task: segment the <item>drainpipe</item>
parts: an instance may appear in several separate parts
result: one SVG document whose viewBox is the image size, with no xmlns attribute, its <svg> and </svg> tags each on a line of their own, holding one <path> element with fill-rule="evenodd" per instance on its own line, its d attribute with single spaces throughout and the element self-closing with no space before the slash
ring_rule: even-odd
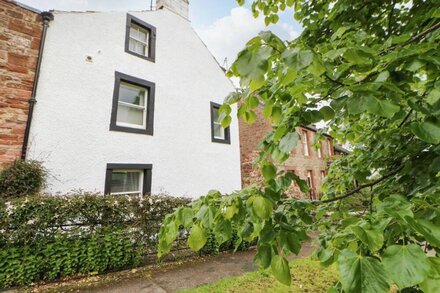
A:
<svg viewBox="0 0 440 293">
<path fill-rule="evenodd" d="M 21 159 L 24 160 L 26 159 L 27 150 L 32 119 L 34 107 L 35 103 L 37 102 L 35 98 L 36 96 L 37 89 L 42 59 L 47 30 L 49 26 L 49 22 L 54 19 L 54 15 L 50 12 L 42 12 L 41 14 L 43 27 L 42 32 L 39 50 L 39 54 L 38 54 L 34 80 L 33 85 L 31 97 L 29 101 L 29 109 L 28 114 L 24 136 L 24 139 L 22 149 Z"/>
</svg>

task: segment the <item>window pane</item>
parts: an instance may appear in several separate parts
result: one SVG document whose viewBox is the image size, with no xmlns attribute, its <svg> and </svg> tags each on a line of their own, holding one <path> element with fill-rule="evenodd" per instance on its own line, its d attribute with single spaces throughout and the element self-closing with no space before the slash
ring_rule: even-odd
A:
<svg viewBox="0 0 440 293">
<path fill-rule="evenodd" d="M 141 106 L 145 106 L 145 99 L 146 89 L 141 87 L 136 86 L 128 83 L 121 82 L 120 84 L 119 95 L 119 101 Z"/>
<path fill-rule="evenodd" d="M 141 193 L 141 171 L 113 171 L 112 174 L 111 189 L 111 193 L 132 192 L 140 191 L 138 192 Z"/>
<path fill-rule="evenodd" d="M 138 39 L 138 30 L 132 25 L 130 28 L 130 37 L 137 39 Z"/>
<path fill-rule="evenodd" d="M 137 53 L 145 56 L 147 55 L 146 52 L 146 46 L 143 44 L 139 42 L 136 42 L 136 46 L 135 51 Z"/>
<path fill-rule="evenodd" d="M 225 132 L 221 125 L 219 124 L 214 123 L 214 137 L 217 138 L 224 139 L 225 137 Z"/>
<path fill-rule="evenodd" d="M 144 111 L 143 109 L 139 109 L 128 107 L 124 105 L 119 104 L 118 106 L 117 117 L 117 122 L 120 122 L 133 124 L 140 125 L 140 126 L 144 125 Z"/>
</svg>

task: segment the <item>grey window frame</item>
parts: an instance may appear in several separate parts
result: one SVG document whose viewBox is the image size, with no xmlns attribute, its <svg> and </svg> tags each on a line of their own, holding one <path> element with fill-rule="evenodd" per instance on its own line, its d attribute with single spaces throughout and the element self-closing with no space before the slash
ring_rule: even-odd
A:
<svg viewBox="0 0 440 293">
<path fill-rule="evenodd" d="M 141 58 L 150 61 L 154 63 L 156 56 L 156 27 L 155 27 L 136 17 L 127 13 L 126 27 L 125 46 L 125 52 Z M 149 31 L 148 48 L 148 56 L 145 56 L 132 51 L 129 49 L 130 29 L 132 23 L 133 23 Z"/>
<path fill-rule="evenodd" d="M 229 144 L 231 143 L 230 134 L 230 127 L 228 127 L 224 129 L 225 133 L 225 138 L 223 139 L 216 138 L 214 134 L 214 110 L 218 110 L 221 106 L 222 105 L 212 102 L 210 102 L 210 106 L 211 122 L 211 141 L 217 143 Z"/>
<path fill-rule="evenodd" d="M 112 174 L 113 170 L 144 170 L 143 178 L 142 195 L 149 194 L 151 193 L 152 173 L 153 164 L 142 164 L 111 163 L 107 164 L 105 181 L 104 192 L 105 195 L 109 195 L 111 192 L 111 186 Z"/>
<path fill-rule="evenodd" d="M 112 108 L 110 126 L 110 131 L 116 131 L 149 135 L 153 135 L 154 119 L 155 83 L 124 74 L 119 72 L 115 72 L 115 78 Z M 146 101 L 147 108 L 145 128 L 134 128 L 126 126 L 117 125 L 117 117 L 119 94 L 120 85 L 121 81 L 127 83 L 131 84 L 148 89 L 147 102 Z"/>
</svg>

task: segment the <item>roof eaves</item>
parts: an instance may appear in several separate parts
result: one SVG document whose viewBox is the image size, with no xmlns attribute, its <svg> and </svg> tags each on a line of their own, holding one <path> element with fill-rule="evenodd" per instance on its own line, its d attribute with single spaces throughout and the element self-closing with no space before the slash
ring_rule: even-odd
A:
<svg viewBox="0 0 440 293">
<path fill-rule="evenodd" d="M 20 7 L 35 13 L 37 14 L 41 14 L 39 13 L 43 12 L 37 9 L 22 3 L 14 0 L 7 0 L 7 1 L 16 5 Z"/>
</svg>

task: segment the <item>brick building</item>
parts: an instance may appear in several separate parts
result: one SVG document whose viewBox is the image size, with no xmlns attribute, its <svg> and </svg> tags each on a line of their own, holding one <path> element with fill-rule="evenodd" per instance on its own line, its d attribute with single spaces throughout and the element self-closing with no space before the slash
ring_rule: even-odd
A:
<svg viewBox="0 0 440 293">
<path fill-rule="evenodd" d="M 324 138 L 320 143 L 320 148 L 314 149 L 313 145 L 318 129 L 313 126 L 307 126 L 296 129 L 301 138 L 291 155 L 281 166 L 282 169 L 293 172 L 301 178 L 304 179 L 311 188 L 311 194 L 307 195 L 317 199 L 321 184 L 327 172 L 329 160 L 331 156 L 347 153 L 347 150 L 339 146 L 334 146 L 333 139 L 330 135 L 324 134 Z M 250 125 L 241 120 L 239 125 L 240 137 L 241 163 L 242 183 L 243 187 L 256 183 L 261 182 L 262 178 L 259 170 L 253 168 L 252 163 L 259 154 L 258 145 L 271 129 L 270 123 L 263 116 L 260 108 L 256 110 L 257 116 L 256 122 Z M 292 194 L 296 196 L 302 196 L 297 185 L 292 185 Z"/>
<path fill-rule="evenodd" d="M 0 0 L 0 165 L 10 162 L 18 158 L 22 155 L 23 142 L 25 139 L 26 128 L 31 100 L 34 95 L 34 87 L 42 35 L 43 27 L 41 12 L 14 1 L 4 0 Z"/>
</svg>

